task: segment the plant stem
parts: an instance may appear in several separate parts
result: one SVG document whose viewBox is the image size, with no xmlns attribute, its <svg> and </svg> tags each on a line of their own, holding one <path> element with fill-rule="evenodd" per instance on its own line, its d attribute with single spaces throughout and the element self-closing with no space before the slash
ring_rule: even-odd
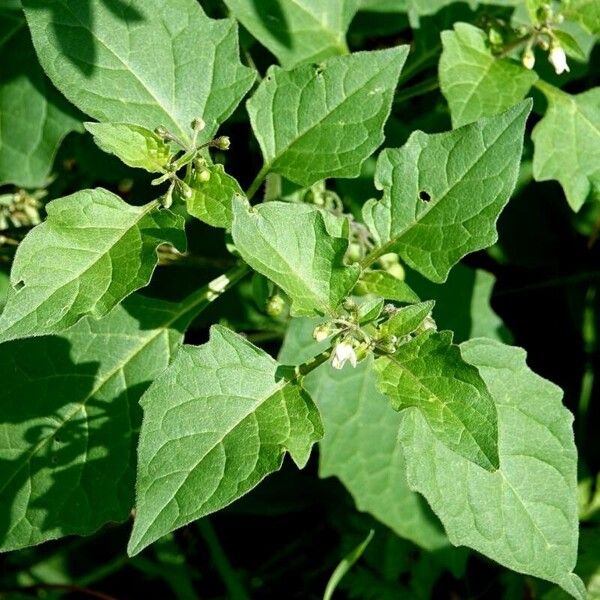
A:
<svg viewBox="0 0 600 600">
<path fill-rule="evenodd" d="M 409 99 L 414 97 L 419 96 L 438 89 L 439 87 L 439 82 L 437 77 L 433 77 L 397 93 L 394 99 L 394 105 L 396 106 Z"/>
<path fill-rule="evenodd" d="M 585 298 L 585 304 L 582 317 L 582 325 L 581 332 L 584 348 L 585 358 L 580 390 L 580 394 L 578 406 L 578 416 L 579 443 L 583 442 L 587 425 L 587 416 L 594 386 L 594 379 L 595 373 L 594 369 L 595 357 L 597 350 L 597 337 L 596 333 L 597 329 L 595 310 L 597 300 L 598 288 L 592 285 L 587 290 Z"/>
<path fill-rule="evenodd" d="M 328 360 L 330 356 L 332 351 L 332 347 L 330 347 L 318 355 L 299 365 L 295 367 L 294 371 L 297 378 L 306 375 L 315 369 Z"/>
<path fill-rule="evenodd" d="M 180 302 L 180 307 L 170 324 L 177 324 L 185 327 L 201 312 L 214 301 L 239 282 L 250 270 L 247 264 L 243 263 L 236 266 L 214 279 L 198 290 L 189 295 Z"/>
<path fill-rule="evenodd" d="M 435 63 L 436 55 L 440 52 L 441 48 L 440 43 L 428 51 L 423 53 L 415 60 L 409 64 L 407 66 L 403 71 L 400 76 L 398 84 L 400 86 L 407 82 L 429 66 L 429 63 Z"/>
<path fill-rule="evenodd" d="M 539 79 L 534 82 L 533 86 L 540 91 L 546 96 L 552 95 L 557 96 L 566 94 L 561 89 L 545 81 Z"/>
<path fill-rule="evenodd" d="M 197 522 L 198 528 L 207 546 L 214 565 L 218 572 L 227 590 L 227 597 L 231 600 L 250 600 L 250 597 L 245 590 L 238 578 L 235 570 L 230 563 L 220 542 L 217 535 L 208 518 L 206 517 Z"/>
<path fill-rule="evenodd" d="M 365 256 L 359 264 L 363 270 L 368 268 L 382 256 L 390 252 L 390 248 L 396 243 L 396 239 L 392 239 L 375 249 Z"/>
<path fill-rule="evenodd" d="M 260 187 L 267 174 L 268 174 L 271 166 L 265 163 L 258 173 L 248 189 L 246 193 L 247 200 L 251 200 L 256 193 Z"/>
<path fill-rule="evenodd" d="M 532 34 L 528 34 L 514 41 L 505 47 L 504 48 L 501 53 L 496 56 L 499 59 L 504 58 L 510 55 L 512 51 L 518 48 L 528 42 L 532 38 Z"/>
</svg>

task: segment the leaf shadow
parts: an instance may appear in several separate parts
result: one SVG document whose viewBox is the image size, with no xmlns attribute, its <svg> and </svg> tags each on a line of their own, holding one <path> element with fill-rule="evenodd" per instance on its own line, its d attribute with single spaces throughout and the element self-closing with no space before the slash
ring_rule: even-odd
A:
<svg viewBox="0 0 600 600">
<path fill-rule="evenodd" d="M 281 0 L 252 0 L 255 12 L 258 16 L 265 28 L 272 34 L 274 38 L 286 48 L 290 50 L 293 46 L 293 41 L 287 19 L 281 7 Z"/>
<path fill-rule="evenodd" d="M 63 338 L 50 336 L 6 343 L 0 346 L 0 359 L 6 378 L 0 392 L 0 504 L 0 545 L 9 548 L 25 546 L 72 534 L 88 535 L 108 522 L 125 521 L 133 505 L 136 445 L 141 416 L 138 400 L 150 383 L 146 382 L 124 389 L 119 374 L 106 385 L 96 389 L 99 363 L 87 360 L 85 356 L 74 357 L 70 342 Z"/>
<path fill-rule="evenodd" d="M 96 70 L 99 56 L 98 47 L 101 43 L 94 34 L 97 24 L 97 16 L 94 11 L 95 0 L 78 0 L 74 2 L 66 0 L 49 3 L 36 0 L 33 4 L 54 12 L 50 19 L 54 38 L 60 46 L 61 54 L 83 73 L 88 78 L 92 76 Z M 145 20 L 143 14 L 124 0 L 100 0 L 101 4 L 114 16 L 127 25 Z M 79 34 L 73 33 L 78 30 Z"/>
<path fill-rule="evenodd" d="M 38 61 L 27 27 L 23 26 L 11 37 L 9 46 L 0 46 L 0 62 L 2 66 L 0 77 L 0 83 L 2 87 L 10 85 L 17 80 L 24 79 L 47 101 L 49 105 L 54 106 L 62 112 L 78 119 L 82 119 L 83 115 L 58 92 L 44 72 Z M 24 102 L 32 101 L 35 105 L 36 99 L 25 98 Z"/>
</svg>

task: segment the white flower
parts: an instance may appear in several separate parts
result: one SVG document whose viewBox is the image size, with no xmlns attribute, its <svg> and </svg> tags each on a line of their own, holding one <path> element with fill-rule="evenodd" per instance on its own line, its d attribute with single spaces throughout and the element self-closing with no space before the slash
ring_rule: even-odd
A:
<svg viewBox="0 0 600 600">
<path fill-rule="evenodd" d="M 342 369 L 346 362 L 350 362 L 353 368 L 357 366 L 357 357 L 353 347 L 349 342 L 343 341 L 335 345 L 331 360 L 332 367 L 336 369 Z"/>
<path fill-rule="evenodd" d="M 550 48 L 549 58 L 548 56 L 549 61 L 555 69 L 556 74 L 561 75 L 564 71 L 569 72 L 570 70 L 566 59 L 566 55 L 562 47 L 558 46 L 554 46 Z"/>
<path fill-rule="evenodd" d="M 332 329 L 326 324 L 321 324 L 316 327 L 313 332 L 313 338 L 318 342 L 322 342 L 333 333 Z"/>
<path fill-rule="evenodd" d="M 533 70 L 535 63 L 535 56 L 531 48 L 528 48 L 523 54 L 522 58 L 522 62 L 523 66 L 529 70 Z"/>
</svg>

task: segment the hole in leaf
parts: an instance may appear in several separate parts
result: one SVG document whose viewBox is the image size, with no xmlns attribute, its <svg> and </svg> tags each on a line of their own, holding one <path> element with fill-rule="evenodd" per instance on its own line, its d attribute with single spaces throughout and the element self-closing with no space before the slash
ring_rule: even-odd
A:
<svg viewBox="0 0 600 600">
<path fill-rule="evenodd" d="M 18 280 L 14 285 L 14 289 L 18 291 L 24 287 L 25 286 L 25 282 L 22 280 Z"/>
<path fill-rule="evenodd" d="M 431 200 L 431 196 L 427 191 L 423 190 L 422 189 L 419 193 L 419 198 L 424 202 L 428 202 Z"/>
</svg>

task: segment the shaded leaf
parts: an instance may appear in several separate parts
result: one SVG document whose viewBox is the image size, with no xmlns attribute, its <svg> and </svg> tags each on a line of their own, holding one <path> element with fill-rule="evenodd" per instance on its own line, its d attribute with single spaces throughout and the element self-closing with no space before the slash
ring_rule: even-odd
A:
<svg viewBox="0 0 600 600">
<path fill-rule="evenodd" d="M 282 2 L 278 0 L 261 0 L 260 4 L 253 0 L 224 0 L 232 13 L 254 37 L 272 52 L 284 68 L 288 69 L 302 62 L 322 60 L 331 56 L 348 53 L 345 38 L 345 33 L 360 4 L 360 0 L 295 0 L 291 2 Z"/>
<path fill-rule="evenodd" d="M 3 22 L 3 27 L 0 31 L 0 62 L 2 66 L 0 73 L 0 183 L 9 183 L 28 188 L 42 187 L 46 184 L 56 152 L 63 138 L 71 131 L 81 131 L 82 127 L 77 112 L 54 88 L 39 65 L 29 35 L 21 17 L 10 11 L 0 11 L 0 18 Z"/>
<path fill-rule="evenodd" d="M 435 284 L 413 272 L 408 277 L 410 284 L 422 298 L 435 298 L 436 302 L 432 313 L 439 329 L 452 331 L 455 344 L 475 337 L 485 337 L 505 342 L 511 342 L 511 335 L 499 316 L 494 311 L 490 302 L 496 278 L 490 273 L 481 269 L 472 269 L 460 263 L 450 271 L 447 281 L 442 284 Z"/>
<path fill-rule="evenodd" d="M 304 380 L 304 385 L 319 408 L 323 422 L 325 434 L 319 445 L 320 477 L 338 477 L 352 495 L 359 510 L 368 512 L 400 536 L 430 550 L 448 547 L 448 542 L 439 523 L 421 497 L 409 489 L 406 479 L 403 453 L 398 438 L 398 431 L 402 415 L 391 408 L 388 399 L 377 390 L 371 359 L 365 359 L 353 370 L 338 371 L 325 364 L 309 374 Z M 279 358 L 280 362 L 298 364 L 321 352 L 327 345 L 314 342 L 312 332 L 316 323 L 314 319 L 299 318 L 291 321 Z"/>
<path fill-rule="evenodd" d="M 126 520 L 133 504 L 136 433 L 141 421 L 137 402 L 146 387 L 168 364 L 183 335 L 177 321 L 184 318 L 185 307 L 134 295 L 101 320 L 88 318 L 81 321 L 64 334 L 28 340 L 17 340 L 0 345 L 0 367 L 3 384 L 0 393 L 1 428 L 0 459 L 0 498 L 3 508 L 0 519 L 1 550 L 12 550 L 71 534 L 88 535 L 107 522 Z"/>
</svg>

